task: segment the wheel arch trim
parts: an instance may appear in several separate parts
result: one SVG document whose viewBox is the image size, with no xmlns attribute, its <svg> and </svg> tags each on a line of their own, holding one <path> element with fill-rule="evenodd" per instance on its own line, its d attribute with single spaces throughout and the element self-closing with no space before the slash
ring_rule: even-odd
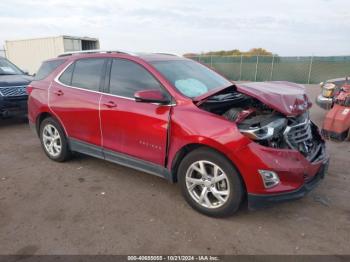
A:
<svg viewBox="0 0 350 262">
<path fill-rule="evenodd" d="M 35 128 L 38 136 L 40 136 L 40 125 L 43 120 L 49 117 L 53 118 L 54 119 L 59 123 L 62 128 L 64 132 L 66 137 L 68 137 L 68 135 L 66 129 L 63 124 L 57 116 L 52 112 L 46 111 L 42 111 L 36 118 L 35 124 Z"/>
<path fill-rule="evenodd" d="M 183 158 L 188 154 L 194 150 L 203 147 L 203 148 L 207 148 L 216 152 L 223 156 L 226 159 L 230 162 L 236 171 L 240 178 L 245 191 L 246 193 L 247 191 L 245 182 L 244 177 L 241 173 L 237 165 L 223 152 L 212 146 L 207 144 L 197 143 L 190 143 L 181 147 L 175 154 L 171 162 L 168 163 L 168 168 L 169 168 L 171 172 L 171 179 L 170 177 L 171 182 L 175 183 L 178 181 L 177 176 L 177 171 L 180 164 Z"/>
</svg>

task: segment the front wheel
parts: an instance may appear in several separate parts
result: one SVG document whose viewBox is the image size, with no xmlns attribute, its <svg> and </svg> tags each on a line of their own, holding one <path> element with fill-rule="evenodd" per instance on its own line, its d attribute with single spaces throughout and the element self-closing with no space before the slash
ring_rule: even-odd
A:
<svg viewBox="0 0 350 262">
<path fill-rule="evenodd" d="M 230 215 L 237 211 L 243 198 L 244 189 L 239 175 L 231 162 L 219 153 L 213 150 L 206 148 L 199 148 L 187 154 L 180 164 L 178 172 L 179 183 L 183 194 L 187 202 L 196 210 L 206 215 L 216 217 L 222 217 Z"/>
<path fill-rule="evenodd" d="M 58 122 L 54 119 L 49 117 L 49 118 L 44 119 L 40 125 L 40 138 L 42 146 L 47 156 L 51 159 L 55 161 L 62 162 L 66 160 L 71 156 L 71 152 L 70 152 L 65 134 L 62 128 Z"/>
</svg>

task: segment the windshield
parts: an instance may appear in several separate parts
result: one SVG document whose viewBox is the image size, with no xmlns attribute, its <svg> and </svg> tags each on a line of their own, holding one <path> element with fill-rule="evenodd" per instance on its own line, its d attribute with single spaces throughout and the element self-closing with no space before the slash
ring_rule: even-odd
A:
<svg viewBox="0 0 350 262">
<path fill-rule="evenodd" d="M 204 94 L 214 89 L 222 87 L 227 87 L 233 84 L 215 72 L 200 64 L 196 62 L 189 60 L 172 60 L 170 61 L 155 61 L 151 62 L 153 66 L 165 76 L 169 82 L 173 84 L 179 92 L 188 97 L 193 98 Z"/>
<path fill-rule="evenodd" d="M 0 75 L 14 75 L 23 74 L 23 72 L 17 67 L 6 59 L 2 58 L 0 58 Z"/>
</svg>

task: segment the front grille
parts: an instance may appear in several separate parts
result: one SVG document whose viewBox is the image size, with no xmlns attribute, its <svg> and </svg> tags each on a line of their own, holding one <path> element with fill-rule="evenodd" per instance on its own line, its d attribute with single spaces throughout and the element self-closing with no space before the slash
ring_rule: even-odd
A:
<svg viewBox="0 0 350 262">
<path fill-rule="evenodd" d="M 286 131 L 285 129 L 284 134 L 286 141 L 291 148 L 295 149 L 299 149 L 299 145 L 311 139 L 312 139 L 312 132 L 310 123 L 311 123 L 309 119 L 307 117 L 304 122 L 297 124 L 289 126 L 287 126 Z"/>
<path fill-rule="evenodd" d="M 10 87 L 0 87 L 0 95 L 6 97 L 10 97 L 25 96 L 26 94 L 26 86 L 14 86 Z"/>
<path fill-rule="evenodd" d="M 293 119 L 291 124 L 287 126 L 284 132 L 284 137 L 286 142 L 291 149 L 297 150 L 305 156 L 308 161 L 313 162 L 317 162 L 321 160 L 325 157 L 325 150 L 324 145 L 321 141 L 321 137 L 319 135 L 315 130 L 315 128 L 318 129 L 314 125 L 309 119 L 308 115 L 303 115 Z"/>
</svg>

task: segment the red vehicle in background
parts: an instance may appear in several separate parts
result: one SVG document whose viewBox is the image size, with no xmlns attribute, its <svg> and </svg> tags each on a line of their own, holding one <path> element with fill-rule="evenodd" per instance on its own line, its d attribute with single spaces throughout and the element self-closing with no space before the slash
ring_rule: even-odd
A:
<svg viewBox="0 0 350 262">
<path fill-rule="evenodd" d="M 338 140 L 339 141 L 350 140 L 350 85 L 348 82 L 348 78 L 346 78 L 345 84 L 337 91 L 332 100 L 331 107 L 330 111 L 327 113 L 324 121 L 323 126 L 322 132 L 325 138 L 330 139 Z"/>
<path fill-rule="evenodd" d="M 318 129 L 309 118 L 308 110 L 311 105 L 303 86 L 286 82 L 273 82 L 234 84 L 208 68 L 192 60 L 168 54 L 135 54 L 116 51 L 90 51 L 86 53 L 70 53 L 44 62 L 35 79 L 28 88 L 29 98 L 29 120 L 39 136 L 44 151 L 51 160 L 66 161 L 76 151 L 150 173 L 179 184 L 186 200 L 195 209 L 209 216 L 226 216 L 235 212 L 246 197 L 250 208 L 265 206 L 271 203 L 300 198 L 316 186 L 326 172 L 329 158 Z"/>
</svg>

